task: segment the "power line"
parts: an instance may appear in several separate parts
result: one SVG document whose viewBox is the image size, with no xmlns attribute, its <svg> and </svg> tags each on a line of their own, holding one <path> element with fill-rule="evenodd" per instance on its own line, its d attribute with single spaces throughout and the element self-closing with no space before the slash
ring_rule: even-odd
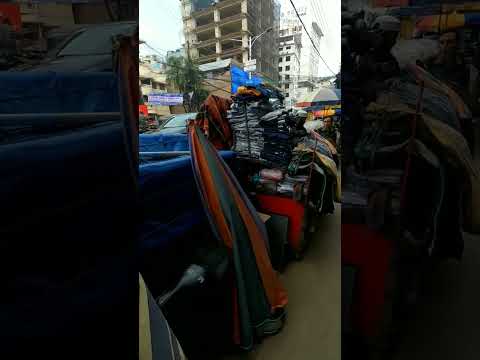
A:
<svg viewBox="0 0 480 360">
<path fill-rule="evenodd" d="M 318 9 L 317 5 L 314 1 L 310 1 L 313 10 L 314 16 L 317 21 L 321 27 L 322 29 L 322 33 L 324 33 L 327 31 L 327 27 Z"/>
<path fill-rule="evenodd" d="M 321 1 L 319 0 L 318 1 L 312 1 L 314 12 L 318 13 L 325 33 L 331 33 L 331 30 L 326 17 L 325 18 L 325 13 L 322 7 L 321 6 Z"/>
<path fill-rule="evenodd" d="M 320 8 L 320 14 L 323 15 L 326 27 L 327 30 L 330 35 L 335 34 L 339 33 L 338 32 L 332 31 L 328 20 L 329 18 L 325 15 L 327 14 L 324 9 L 323 5 L 322 0 L 318 0 L 318 5 Z M 316 0 L 314 0 L 314 4 L 317 5 L 315 1 Z M 334 39 L 333 43 L 336 43 Z M 339 64 L 339 68 L 340 70 L 340 66 Z M 326 38 L 328 38 L 327 36 Z"/>
<path fill-rule="evenodd" d="M 219 90 L 223 91 L 229 94 L 233 94 L 230 91 L 226 90 L 215 85 L 205 80 L 202 81 L 202 82 L 218 90 Z"/>
<path fill-rule="evenodd" d="M 140 43 L 144 45 L 147 47 L 163 57 L 164 56 L 165 56 L 168 51 L 166 50 L 160 49 L 165 53 L 162 53 L 158 50 L 149 45 L 147 42 L 144 41 Z"/>
<path fill-rule="evenodd" d="M 322 1 L 320 0 L 318 1 L 318 5 L 320 8 L 320 14 L 323 15 L 325 14 L 324 7 L 323 9 Z M 327 17 L 324 16 L 325 24 L 327 28 L 327 29 L 331 34 L 331 29 L 327 20 Z"/>
<path fill-rule="evenodd" d="M 332 70 L 331 69 L 321 55 L 313 40 L 308 31 L 296 8 L 292 0 L 290 0 L 290 2 L 305 31 L 309 38 L 312 44 L 318 55 L 322 61 L 331 73 L 336 76 L 336 73 Z"/>
</svg>

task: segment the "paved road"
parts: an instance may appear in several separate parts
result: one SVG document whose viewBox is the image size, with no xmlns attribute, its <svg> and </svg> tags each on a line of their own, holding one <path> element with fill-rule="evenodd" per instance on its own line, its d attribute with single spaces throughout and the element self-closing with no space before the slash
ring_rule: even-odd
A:
<svg viewBox="0 0 480 360">
<path fill-rule="evenodd" d="M 340 360 L 340 305 L 341 297 L 340 290 L 341 272 L 340 259 L 341 211 L 338 207 L 335 214 L 324 217 L 318 223 L 319 229 L 303 260 L 289 264 L 282 277 L 289 294 L 288 316 L 285 327 L 281 333 L 266 339 L 251 353 L 242 356 L 230 357 L 225 360 L 336 360 Z"/>
</svg>

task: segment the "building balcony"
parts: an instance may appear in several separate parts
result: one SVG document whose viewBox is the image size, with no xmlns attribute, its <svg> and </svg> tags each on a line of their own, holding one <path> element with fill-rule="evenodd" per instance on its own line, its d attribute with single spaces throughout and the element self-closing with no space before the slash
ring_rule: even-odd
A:
<svg viewBox="0 0 480 360">
<path fill-rule="evenodd" d="M 220 55 L 215 53 L 203 54 L 201 52 L 196 60 L 200 63 L 204 63 L 216 61 L 217 57 Z"/>
<path fill-rule="evenodd" d="M 237 48 L 228 49 L 226 50 L 222 50 L 221 56 L 224 57 L 229 56 L 227 57 L 232 57 L 236 55 L 242 54 L 242 53 L 247 50 L 241 47 L 237 47 Z"/>
<path fill-rule="evenodd" d="M 222 32 L 222 36 L 219 38 L 221 41 L 225 40 L 234 39 L 241 40 L 244 34 L 248 34 L 247 32 L 243 31 L 238 31 L 236 32 L 232 32 L 224 34 Z"/>
<path fill-rule="evenodd" d="M 199 49 L 202 48 L 209 47 L 216 44 L 217 39 L 215 37 L 208 39 L 199 41 L 199 42 L 193 44 L 193 46 Z"/>
<path fill-rule="evenodd" d="M 312 88 L 316 86 L 316 84 L 313 79 L 303 78 L 301 76 L 297 84 L 299 88 Z"/>
<path fill-rule="evenodd" d="M 220 18 L 219 25 L 224 25 L 229 23 L 234 22 L 240 21 L 246 17 L 246 15 L 242 13 L 238 13 L 224 18 Z"/>
<path fill-rule="evenodd" d="M 241 5 L 242 1 L 243 0 L 219 0 L 221 1 L 214 6 L 218 9 L 222 9 L 229 6 L 234 5 Z"/>
<path fill-rule="evenodd" d="M 215 29 L 216 23 L 212 21 L 212 22 L 199 26 L 197 26 L 194 28 L 193 29 L 194 32 L 199 33 Z"/>
<path fill-rule="evenodd" d="M 197 10 L 192 11 L 191 14 L 192 17 L 195 18 L 212 14 L 213 16 L 214 8 L 213 6 L 209 6 L 209 7 L 203 9 Z"/>
</svg>

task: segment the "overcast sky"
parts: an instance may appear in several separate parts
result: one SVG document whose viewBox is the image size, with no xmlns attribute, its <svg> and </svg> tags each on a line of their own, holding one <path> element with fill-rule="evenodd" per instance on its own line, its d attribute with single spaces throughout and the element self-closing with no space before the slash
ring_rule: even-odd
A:
<svg viewBox="0 0 480 360">
<path fill-rule="evenodd" d="M 175 50 L 181 47 L 184 41 L 183 36 L 183 25 L 181 17 L 180 0 L 140 0 L 139 24 L 140 28 L 140 39 L 144 40 L 151 46 L 162 53 L 165 53 L 166 50 Z M 150 54 L 154 52 L 144 45 L 140 45 L 140 54 Z"/>
<path fill-rule="evenodd" d="M 181 17 L 180 0 L 140 0 L 140 13 L 139 17 L 140 25 L 140 38 L 145 41 L 151 46 L 163 54 L 168 50 L 175 50 L 181 47 L 184 41 L 183 36 L 183 26 Z M 320 53 L 327 64 L 334 72 L 338 72 L 340 68 L 341 50 L 341 0 L 293 0 L 294 4 L 298 8 L 307 1 L 315 2 L 317 11 L 312 13 L 325 35 L 321 42 Z M 319 76 L 327 76 L 332 74 L 321 60 L 320 61 Z M 289 0 L 280 0 L 282 7 L 282 11 L 287 11 L 293 9 Z M 141 54 L 155 53 L 144 45 L 141 45 L 140 50 Z"/>
</svg>

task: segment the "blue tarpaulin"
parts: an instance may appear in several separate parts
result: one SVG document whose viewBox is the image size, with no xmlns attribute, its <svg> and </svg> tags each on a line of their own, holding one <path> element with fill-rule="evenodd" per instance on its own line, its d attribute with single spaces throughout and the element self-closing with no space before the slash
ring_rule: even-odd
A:
<svg viewBox="0 0 480 360">
<path fill-rule="evenodd" d="M 257 76 L 252 76 L 252 79 L 249 79 L 249 74 L 237 66 L 231 66 L 231 90 L 232 94 L 237 92 L 238 87 L 247 85 L 252 86 L 256 86 L 262 84 L 262 78 Z"/>
<path fill-rule="evenodd" d="M 188 151 L 189 149 L 188 139 L 186 134 L 168 134 L 155 133 L 151 134 L 141 134 L 139 137 L 139 152 L 153 152 L 176 151 Z"/>
<path fill-rule="evenodd" d="M 166 249 L 175 241 L 186 234 L 195 226 L 202 223 L 207 223 L 207 219 L 198 195 L 198 191 L 193 174 L 190 156 L 186 156 L 139 165 L 139 191 L 144 213 L 148 216 L 142 227 L 142 235 L 140 241 L 140 248 L 144 250 L 149 249 Z M 221 151 L 220 155 L 230 165 L 235 158 L 235 153 L 231 151 Z"/>
<path fill-rule="evenodd" d="M 0 114 L 39 113 L 65 113 L 88 112 L 117 112 L 121 109 L 119 103 L 118 80 L 114 74 L 105 72 L 99 73 L 65 73 L 43 72 L 39 73 L 29 72 L 3 72 L 0 76 Z"/>
<path fill-rule="evenodd" d="M 2 333 L 2 358 L 29 358 L 22 355 L 21 347 L 26 341 L 40 354 L 49 354 L 51 358 L 72 356 L 52 347 L 59 339 L 67 349 L 74 349 L 79 358 L 86 358 L 102 344 L 112 353 L 113 343 L 101 336 L 107 333 L 122 342 L 136 333 L 128 334 L 128 329 L 135 326 L 135 322 L 121 317 L 138 283 L 138 275 L 131 271 L 135 266 L 137 203 L 130 176 L 131 166 L 125 146 L 125 127 L 120 117 L 115 121 L 64 130 L 33 132 L 35 121 L 34 117 L 26 128 L 30 137 L 17 141 L 0 144 L 0 210 L 2 214 L 1 235 L 2 246 L 0 262 L 8 270 L 2 280 L 4 288 L 9 290 L 9 296 L 2 304 L 1 324 L 9 330 Z M 119 112 L 120 93 L 116 75 L 112 73 L 74 73 L 0 72 L 0 114 L 25 114 L 107 112 Z"/>
</svg>

